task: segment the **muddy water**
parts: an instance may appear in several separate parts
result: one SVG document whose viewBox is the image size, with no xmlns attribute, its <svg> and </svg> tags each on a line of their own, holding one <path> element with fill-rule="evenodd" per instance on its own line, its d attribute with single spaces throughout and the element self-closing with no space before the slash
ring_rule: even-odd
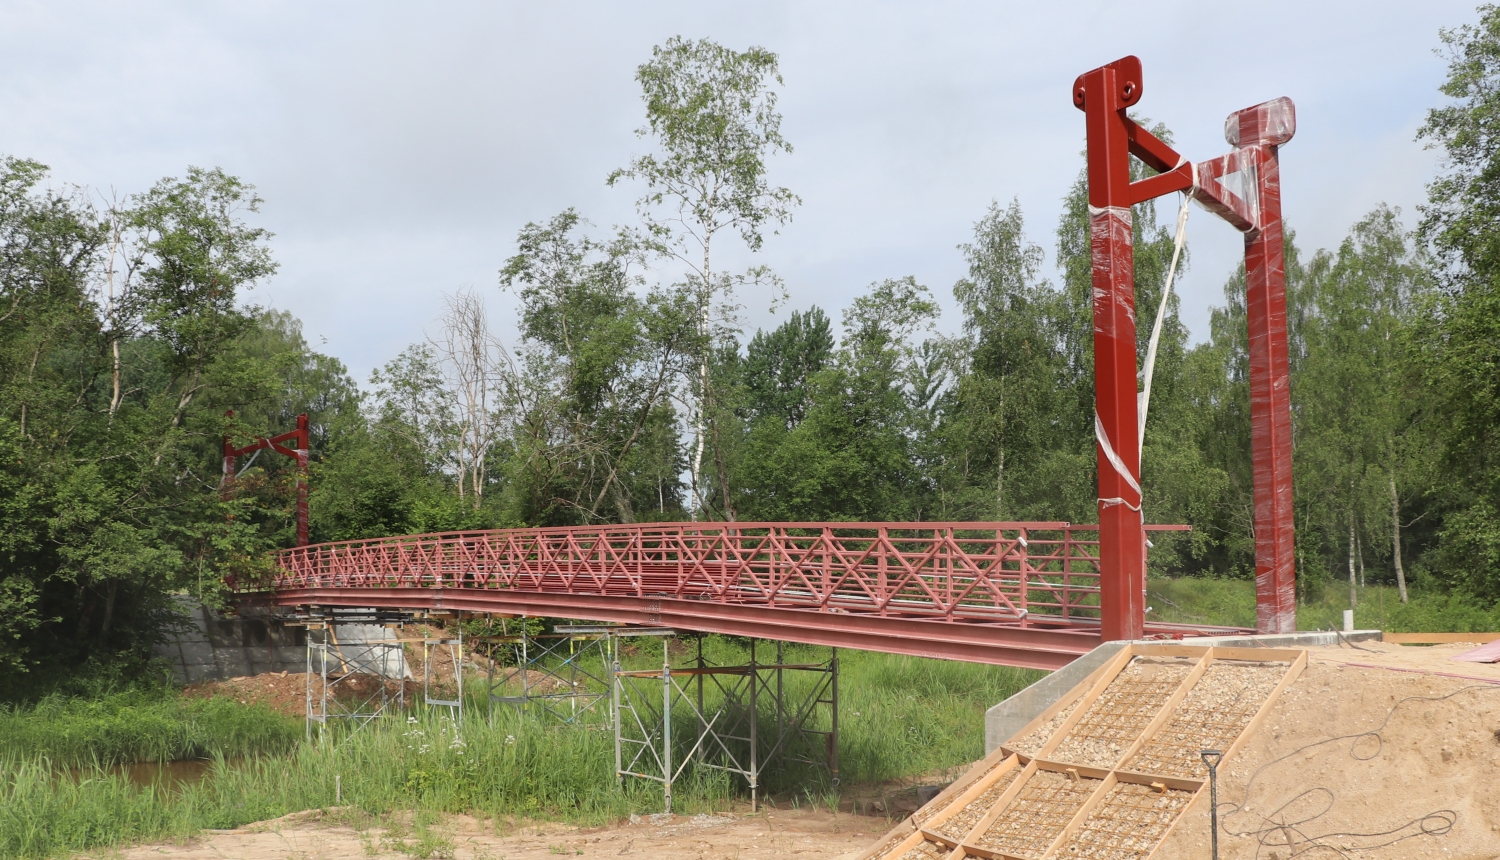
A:
<svg viewBox="0 0 1500 860">
<path fill-rule="evenodd" d="M 164 762 L 149 762 L 113 765 L 102 768 L 105 774 L 111 776 L 122 776 L 132 784 L 143 788 L 155 786 L 173 790 L 202 781 L 212 776 L 213 764 L 211 760 L 195 759 Z M 96 776 L 97 771 L 82 768 L 70 770 L 71 774 L 76 780 Z M 241 760 L 232 760 L 227 763 L 232 767 L 238 765 Z"/>
</svg>

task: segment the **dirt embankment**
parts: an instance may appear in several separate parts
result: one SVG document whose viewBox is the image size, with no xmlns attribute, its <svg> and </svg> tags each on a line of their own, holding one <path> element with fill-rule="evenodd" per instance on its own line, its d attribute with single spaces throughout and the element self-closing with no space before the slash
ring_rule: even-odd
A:
<svg viewBox="0 0 1500 860">
<path fill-rule="evenodd" d="M 1359 648 L 1313 649 L 1306 673 L 1287 690 L 1260 729 L 1220 772 L 1221 860 L 1288 860 L 1292 858 L 1446 858 L 1450 860 L 1491 860 L 1500 856 L 1500 701 L 1500 666 L 1456 662 L 1448 659 L 1466 646 L 1417 647 L 1362 643 Z M 1195 860 L 1209 855 L 1209 803 L 1194 803 L 1153 860 Z"/>
</svg>

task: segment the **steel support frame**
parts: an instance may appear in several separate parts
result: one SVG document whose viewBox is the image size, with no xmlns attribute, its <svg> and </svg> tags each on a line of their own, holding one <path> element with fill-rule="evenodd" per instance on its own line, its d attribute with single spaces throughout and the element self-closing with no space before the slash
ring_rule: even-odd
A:
<svg viewBox="0 0 1500 860">
<path fill-rule="evenodd" d="M 689 765 L 734 774 L 746 780 L 754 812 L 763 786 L 762 775 L 775 763 L 799 762 L 827 770 L 832 785 L 838 786 L 838 649 L 832 649 L 827 663 L 786 664 L 783 643 L 776 642 L 776 661 L 770 665 L 757 662 L 755 639 L 751 640 L 750 664 L 718 667 L 705 661 L 700 636 L 696 658 L 689 666 L 672 667 L 670 648 L 677 631 L 662 629 L 619 629 L 611 637 L 652 636 L 662 640 L 663 658 L 661 670 L 623 670 L 617 659 L 610 677 L 617 778 L 634 777 L 662 784 L 665 812 L 672 812 L 672 789 Z M 678 717 L 689 711 L 692 722 L 685 755 L 675 756 L 674 738 L 682 735 L 680 724 L 674 731 L 674 707 Z M 815 675 L 811 686 L 790 698 L 786 672 Z M 774 725 L 770 738 L 762 738 L 759 717 L 765 704 Z M 828 713 L 828 728 L 816 728 L 820 706 Z M 719 699 L 716 708 L 708 707 L 710 686 Z"/>
<path fill-rule="evenodd" d="M 308 624 L 305 694 L 306 736 L 310 742 L 313 738 L 313 725 L 318 725 L 318 738 L 326 741 L 329 722 L 345 721 L 354 726 L 355 732 L 373 720 L 405 708 L 405 684 L 403 674 L 399 669 L 392 675 L 390 665 L 404 665 L 404 649 L 401 641 L 362 642 L 347 649 L 337 642 L 334 620 L 330 620 Z M 342 701 L 337 694 L 341 688 L 352 688 L 352 681 L 361 676 L 374 678 L 377 690 Z"/>
<path fill-rule="evenodd" d="M 670 626 L 689 630 L 926 657 L 1047 670 L 1058 670 L 1101 643 L 1098 626 L 1055 630 L 889 618 L 849 613 L 834 613 L 667 598 L 639 598 L 609 595 L 528 592 L 507 589 L 412 587 L 340 587 L 279 590 L 264 597 L 270 603 L 289 606 L 316 605 L 523 614 L 618 623 Z M 1173 628 L 1167 635 L 1179 638 L 1187 628 Z M 1188 632 L 1237 632 L 1229 628 Z"/>
<path fill-rule="evenodd" d="M 1283 248 L 1277 147 L 1291 139 L 1296 124 L 1292 102 L 1284 97 L 1230 115 L 1225 135 L 1235 152 L 1195 166 L 1132 120 L 1127 113 L 1142 97 L 1141 61 L 1132 55 L 1081 75 L 1073 86 L 1073 104 L 1085 113 L 1093 307 L 1100 556 L 1101 633 L 1105 640 L 1140 639 L 1145 633 L 1144 607 L 1146 542 L 1140 479 L 1142 429 L 1139 419 L 1134 278 L 1132 206 L 1176 190 L 1186 193 L 1245 233 L 1256 542 L 1257 630 L 1268 634 L 1295 630 L 1290 411 Z M 1219 180 L 1231 172 L 1246 177 L 1247 200 Z M 1131 156 L 1157 172 L 1155 176 L 1131 182 Z"/>
<path fill-rule="evenodd" d="M 464 642 L 461 612 L 459 616 L 458 636 L 454 638 L 424 637 L 421 641 L 423 652 L 423 695 L 424 705 L 434 708 L 446 708 L 455 725 L 461 726 L 463 721 L 464 695 L 463 672 Z M 435 693 L 433 683 L 433 657 L 435 653 L 447 653 L 454 666 L 456 692 L 454 698 L 444 698 L 440 690 Z"/>
<path fill-rule="evenodd" d="M 529 634 L 522 616 L 522 633 L 511 636 L 487 637 L 485 641 L 516 647 L 517 665 L 499 672 L 498 662 L 492 659 L 488 679 L 491 725 L 496 704 L 510 705 L 525 714 L 532 706 L 563 724 L 572 724 L 599 716 L 597 706 L 609 700 L 612 668 L 616 660 L 614 627 L 606 625 L 558 625 L 552 634 Z M 550 692 L 533 688 L 531 677 L 533 671 L 561 686 L 562 692 Z M 504 695 L 514 678 L 521 681 L 520 695 Z M 597 672 L 589 668 L 589 663 L 596 658 L 599 664 Z M 612 721 L 612 714 L 603 717 Z"/>
</svg>

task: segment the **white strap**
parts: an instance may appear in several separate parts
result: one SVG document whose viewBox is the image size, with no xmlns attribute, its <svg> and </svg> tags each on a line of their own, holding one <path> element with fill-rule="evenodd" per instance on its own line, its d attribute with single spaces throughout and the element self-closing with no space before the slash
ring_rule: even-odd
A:
<svg viewBox="0 0 1500 860">
<path fill-rule="evenodd" d="M 1114 449 L 1096 411 L 1095 422 L 1096 438 L 1107 460 L 1139 498 L 1142 494 L 1139 484 Z M 1123 504 L 1135 511 L 1140 511 L 1139 505 L 1132 505 L 1124 499 L 1114 497 L 1112 498 L 1100 498 L 1099 502 L 1107 506 L 1115 504 Z"/>
<path fill-rule="evenodd" d="M 1176 270 L 1185 242 L 1185 230 L 1188 219 L 1190 196 L 1184 194 L 1177 222 L 1173 253 L 1161 299 L 1157 311 L 1145 361 L 1143 389 L 1138 396 L 1138 410 L 1139 438 L 1142 452 L 1144 448 L 1145 429 L 1158 346 L 1171 293 Z"/>
</svg>

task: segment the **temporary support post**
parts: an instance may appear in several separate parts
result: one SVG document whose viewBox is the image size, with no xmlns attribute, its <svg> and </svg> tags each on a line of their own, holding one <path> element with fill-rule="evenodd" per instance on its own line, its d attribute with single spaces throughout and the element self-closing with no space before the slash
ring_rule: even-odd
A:
<svg viewBox="0 0 1500 860">
<path fill-rule="evenodd" d="M 330 721 L 350 723 L 356 730 L 372 720 L 405 709 L 405 665 L 403 645 L 399 639 L 338 643 L 335 628 L 339 617 L 327 612 L 321 621 L 309 622 L 308 627 L 305 696 L 307 738 L 311 742 L 314 724 L 318 725 L 319 738 L 324 738 Z"/>
<path fill-rule="evenodd" d="M 663 784 L 665 810 L 671 812 L 672 788 L 689 765 L 736 774 L 746 780 L 754 810 L 764 785 L 762 778 L 771 763 L 802 763 L 827 770 L 832 784 L 838 785 L 838 657 L 834 648 L 827 663 L 787 664 L 779 641 L 775 664 L 757 663 L 755 640 L 751 640 L 751 663 L 737 666 L 714 666 L 704 659 L 700 640 L 697 658 L 690 666 L 674 668 L 670 660 L 671 630 L 620 631 L 617 635 L 642 634 L 664 636 L 662 669 L 625 671 L 615 664 L 612 686 L 617 776 L 648 779 Z M 787 685 L 786 671 L 813 676 L 807 683 Z M 774 730 L 762 733 L 762 712 Z M 826 727 L 818 712 L 827 708 Z M 684 732 L 681 717 L 692 717 Z M 673 710 L 678 710 L 678 721 L 674 729 Z M 661 687 L 659 699 L 654 686 L 659 680 Z"/>
<path fill-rule="evenodd" d="M 423 654 L 423 688 L 424 704 L 430 707 L 448 708 L 450 717 L 456 725 L 462 725 L 463 715 L 463 670 L 464 648 L 462 618 L 460 613 L 457 638 L 439 638 L 427 637 L 422 640 Z M 441 653 L 446 652 L 453 666 L 455 688 L 453 698 L 444 698 L 445 691 L 433 689 L 434 652 Z"/>
<path fill-rule="evenodd" d="M 293 458 L 297 464 L 296 505 L 296 546 L 305 546 L 309 544 L 308 513 L 309 428 L 307 413 L 303 413 L 298 416 L 295 430 L 271 438 L 258 438 L 250 445 L 240 448 L 233 446 L 231 437 L 227 434 L 222 438 L 223 474 L 220 486 L 221 495 L 226 499 L 232 497 L 237 471 L 236 465 L 238 457 L 269 448 L 279 453 Z M 288 448 L 282 443 L 295 442 L 296 448 Z M 227 418 L 232 419 L 234 415 L 233 409 L 225 413 Z"/>
<path fill-rule="evenodd" d="M 614 662 L 615 625 L 557 625 L 552 634 L 528 634 L 523 615 L 521 634 L 486 637 L 484 641 L 513 648 L 517 665 L 501 667 L 498 660 L 491 659 L 488 681 L 491 725 L 496 704 L 512 704 L 519 712 L 536 705 L 543 713 L 565 724 L 580 722 L 598 713 L 594 707 L 609 696 L 611 668 Z"/>
<path fill-rule="evenodd" d="M 1132 206 L 1174 191 L 1186 193 L 1245 233 L 1255 507 L 1258 631 L 1287 633 L 1295 629 L 1289 386 L 1287 360 L 1285 288 L 1277 147 L 1291 139 L 1296 126 L 1292 101 L 1282 98 L 1234 113 L 1226 122 L 1226 138 L 1236 149 L 1227 156 L 1194 165 L 1127 116 L 1143 93 L 1141 61 L 1133 55 L 1081 75 L 1074 84 L 1073 101 L 1086 117 L 1093 309 L 1100 552 L 1101 628 L 1105 640 L 1140 639 L 1144 632 L 1145 538 L 1140 464 L 1143 427 L 1139 420 L 1133 249 Z M 1131 182 L 1131 155 L 1156 174 Z"/>
</svg>

